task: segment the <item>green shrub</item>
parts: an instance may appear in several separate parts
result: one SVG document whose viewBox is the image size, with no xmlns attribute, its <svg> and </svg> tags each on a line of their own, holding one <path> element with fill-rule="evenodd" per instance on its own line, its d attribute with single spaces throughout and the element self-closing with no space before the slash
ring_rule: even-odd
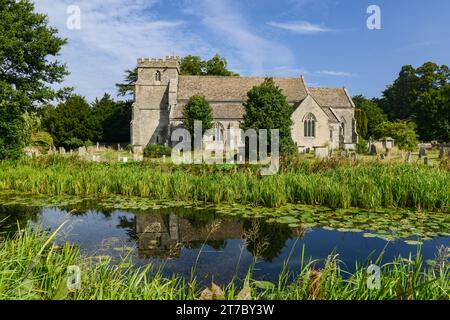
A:
<svg viewBox="0 0 450 320">
<path fill-rule="evenodd" d="M 144 156 L 150 158 L 159 158 L 165 155 L 166 156 L 170 156 L 171 154 L 171 150 L 172 149 L 167 146 L 154 144 L 149 144 L 144 150 Z"/>
<path fill-rule="evenodd" d="M 356 152 L 359 154 L 366 154 L 368 150 L 368 146 L 366 141 L 363 139 L 361 138 L 360 137 L 356 146 Z"/>
<path fill-rule="evenodd" d="M 46 147 L 46 148 L 55 146 L 54 145 L 54 144 L 52 136 L 48 133 L 44 131 L 40 131 L 32 135 L 31 140 L 31 142 L 33 146 Z"/>
</svg>

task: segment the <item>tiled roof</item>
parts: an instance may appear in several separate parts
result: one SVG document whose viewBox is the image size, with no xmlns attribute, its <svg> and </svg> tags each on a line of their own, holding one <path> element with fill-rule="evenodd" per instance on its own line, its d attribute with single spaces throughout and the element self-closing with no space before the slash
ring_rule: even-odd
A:
<svg viewBox="0 0 450 320">
<path fill-rule="evenodd" d="M 214 119 L 223 119 L 238 120 L 242 120 L 245 113 L 245 109 L 242 103 L 214 103 L 210 104 L 213 111 L 213 115 Z M 171 115 L 171 119 L 183 119 L 183 114 L 184 104 L 178 104 L 173 111 Z"/>
<path fill-rule="evenodd" d="M 340 122 L 338 118 L 337 118 L 335 114 L 331 109 L 330 107 L 322 107 L 323 110 L 327 115 L 331 123 L 338 123 Z"/>
<path fill-rule="evenodd" d="M 344 88 L 309 88 L 309 91 L 313 97 L 318 103 L 321 107 L 344 108 L 352 108 L 353 106 L 352 102 L 350 101 L 348 96 Z"/>
<path fill-rule="evenodd" d="M 261 84 L 265 78 L 261 77 L 231 77 L 209 76 L 180 76 L 179 82 L 178 101 L 188 100 L 195 95 L 203 95 L 209 102 L 244 102 L 247 98 L 248 91 L 254 87 Z M 303 100 L 307 95 L 307 91 L 304 82 L 302 78 L 274 78 L 275 83 L 282 89 L 289 102 L 298 102 Z"/>
</svg>

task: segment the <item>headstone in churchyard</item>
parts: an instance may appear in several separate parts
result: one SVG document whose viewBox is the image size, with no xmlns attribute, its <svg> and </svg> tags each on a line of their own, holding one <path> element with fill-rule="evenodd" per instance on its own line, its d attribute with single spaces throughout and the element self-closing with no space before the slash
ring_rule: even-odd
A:
<svg viewBox="0 0 450 320">
<path fill-rule="evenodd" d="M 386 152 L 385 153 L 386 157 L 388 157 L 390 153 L 391 148 L 390 150 L 390 148 L 386 148 Z"/>
<path fill-rule="evenodd" d="M 407 163 L 411 163 L 412 159 L 411 153 L 409 150 L 406 154 L 405 161 Z"/>
<path fill-rule="evenodd" d="M 385 154 L 381 153 L 380 156 L 380 160 L 385 160 Z"/>
<path fill-rule="evenodd" d="M 429 158 L 428 157 L 424 157 L 424 165 L 427 166 L 429 165 Z"/>
<path fill-rule="evenodd" d="M 351 161 L 353 161 L 353 162 L 357 160 L 356 152 L 351 152 L 350 157 Z"/>
<path fill-rule="evenodd" d="M 73 150 L 71 148 L 70 153 L 72 156 L 73 154 Z"/>
<path fill-rule="evenodd" d="M 99 142 L 97 142 L 96 147 L 97 151 L 99 151 Z"/>
<path fill-rule="evenodd" d="M 371 144 L 369 148 L 369 153 L 372 155 L 377 155 L 377 149 L 375 145 L 376 144 Z"/>
<path fill-rule="evenodd" d="M 341 157 L 347 157 L 348 155 L 347 151 L 341 151 L 341 155 L 340 153 Z"/>
<path fill-rule="evenodd" d="M 445 155 L 445 151 L 444 147 L 440 147 L 439 152 L 439 159 L 443 159 Z"/>
<path fill-rule="evenodd" d="M 329 155 L 329 151 L 328 147 L 317 147 L 319 148 L 315 148 L 315 157 L 323 159 L 328 157 Z"/>
<path fill-rule="evenodd" d="M 165 164 L 166 160 L 166 155 L 163 155 L 163 161 Z"/>
<path fill-rule="evenodd" d="M 133 160 L 136 162 L 142 162 L 143 160 L 143 155 L 135 154 L 133 154 Z"/>
<path fill-rule="evenodd" d="M 420 147 L 419 152 L 419 159 L 420 159 L 428 154 L 427 153 L 427 152 L 425 148 L 424 147 Z"/>
<path fill-rule="evenodd" d="M 81 146 L 78 150 L 78 153 L 80 157 L 85 157 L 86 155 L 86 148 L 84 145 L 82 148 Z"/>
<path fill-rule="evenodd" d="M 126 163 L 128 162 L 128 157 L 123 157 L 123 162 Z"/>
<path fill-rule="evenodd" d="M 60 155 L 64 155 L 66 153 L 66 149 L 65 151 L 64 147 L 60 147 L 59 149 L 59 153 Z"/>
</svg>

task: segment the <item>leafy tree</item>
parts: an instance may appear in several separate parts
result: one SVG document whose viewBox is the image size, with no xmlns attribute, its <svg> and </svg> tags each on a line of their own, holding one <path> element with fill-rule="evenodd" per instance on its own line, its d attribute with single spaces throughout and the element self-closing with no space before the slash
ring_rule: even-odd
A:
<svg viewBox="0 0 450 320">
<path fill-rule="evenodd" d="M 1 129 L 0 148 L 0 158 L 10 157 L 16 157 L 21 154 L 20 150 L 26 142 L 20 139 L 26 139 L 27 135 L 23 134 L 24 126 L 22 112 L 33 109 L 38 105 L 63 96 L 68 93 L 69 89 L 54 90 L 54 85 L 61 82 L 67 73 L 66 66 L 55 59 L 66 40 L 57 36 L 57 30 L 48 26 L 48 21 L 46 15 L 34 13 L 34 4 L 27 0 L 1 0 L 0 5 L 0 103 L 1 108 L 0 125 Z"/>
<path fill-rule="evenodd" d="M 138 79 L 137 68 L 133 68 L 135 69 L 125 71 L 125 76 L 124 83 L 115 84 L 118 91 L 118 96 L 126 96 L 134 93 L 134 86 Z"/>
<path fill-rule="evenodd" d="M 357 132 L 360 137 L 366 139 L 368 131 L 367 130 L 367 125 L 368 121 L 367 117 L 365 113 L 362 109 L 355 109 L 355 118 L 357 126 Z"/>
<path fill-rule="evenodd" d="M 412 151 L 417 148 L 418 142 L 416 131 L 415 132 L 416 127 L 415 123 L 411 122 L 403 121 L 398 121 L 396 122 L 386 122 L 381 125 L 377 129 L 377 135 L 380 137 L 391 137 L 395 139 L 395 144 L 401 149 Z"/>
<path fill-rule="evenodd" d="M 359 109 L 363 111 L 367 120 L 367 131 L 366 135 L 361 135 L 365 140 L 371 137 L 375 137 L 376 133 L 376 128 L 380 126 L 380 125 L 388 120 L 387 116 L 379 106 L 375 100 L 370 100 L 362 95 L 353 96 L 353 100 L 357 109 Z M 356 113 L 355 116 L 359 116 Z"/>
<path fill-rule="evenodd" d="M 426 92 L 419 97 L 417 104 L 419 107 L 414 119 L 415 123 L 417 124 L 421 139 L 426 141 L 437 140 L 442 142 L 446 142 L 450 141 L 450 84 L 447 84 L 438 89 L 432 89 Z"/>
<path fill-rule="evenodd" d="M 52 136 L 56 145 L 72 148 L 81 141 L 81 145 L 86 141 L 94 139 L 96 133 L 95 128 L 90 127 L 90 113 L 91 109 L 85 98 L 77 95 L 69 97 L 65 102 L 60 103 L 56 108 L 51 109 L 44 115 L 43 122 L 44 127 Z M 76 141 L 73 139 L 79 139 Z"/>
<path fill-rule="evenodd" d="M 132 101 L 117 101 L 114 102 L 112 112 L 104 120 L 102 128 L 103 128 L 103 139 L 99 141 L 112 143 L 115 142 L 125 142 L 129 141 L 130 137 L 130 124 L 132 116 Z"/>
<path fill-rule="evenodd" d="M 204 74 L 206 75 L 223 76 L 236 76 L 238 75 L 232 72 L 227 69 L 227 62 L 225 58 L 223 58 L 216 54 L 214 57 L 209 60 L 205 62 L 205 70 Z"/>
<path fill-rule="evenodd" d="M 50 57 L 56 57 L 66 40 L 57 36 L 57 30 L 48 26 L 47 15 L 34 13 L 34 4 L 27 0 L 16 1 L 12 0 L 2 0 L 0 7 L 0 81 L 12 85 L 14 89 L 22 94 L 27 103 L 23 107 L 28 108 L 37 102 L 45 102 L 61 96 L 68 90 L 56 90 L 52 88 L 52 84 L 60 83 L 68 73 L 65 65 Z"/>
<path fill-rule="evenodd" d="M 22 116 L 22 109 L 20 105 L 14 101 L 14 99 L 9 100 L 5 91 L 0 91 L 0 159 L 11 158 L 18 158 L 23 152 L 27 138 L 27 134 L 25 130 L 25 122 Z"/>
<path fill-rule="evenodd" d="M 203 96 L 196 95 L 190 98 L 183 111 L 183 124 L 186 129 L 192 134 L 194 133 L 194 121 L 202 121 L 202 127 L 203 133 L 213 127 L 213 112 L 211 107 Z"/>
<path fill-rule="evenodd" d="M 188 55 L 181 60 L 181 74 L 184 75 L 203 75 L 204 73 L 205 65 L 204 61 L 202 61 L 201 57 L 197 56 Z"/>
<path fill-rule="evenodd" d="M 389 117 L 390 120 L 405 120 L 410 118 L 414 114 L 415 110 L 414 106 L 417 97 L 416 90 L 418 86 L 418 78 L 416 74 L 416 70 L 410 65 L 402 67 L 399 77 L 395 80 L 393 84 L 388 86 L 388 87 L 383 93 L 382 99 L 380 101 L 380 106 Z"/>
<path fill-rule="evenodd" d="M 252 129 L 265 129 L 269 130 L 274 129 L 279 129 L 280 135 L 280 152 L 286 154 L 292 154 L 295 150 L 295 146 L 292 139 L 291 130 L 293 123 L 291 116 L 294 108 L 288 103 L 286 97 L 278 86 L 276 86 L 272 78 L 266 78 L 261 85 L 253 87 L 247 94 L 247 100 L 244 104 L 246 112 L 242 126 L 243 130 Z"/>
</svg>

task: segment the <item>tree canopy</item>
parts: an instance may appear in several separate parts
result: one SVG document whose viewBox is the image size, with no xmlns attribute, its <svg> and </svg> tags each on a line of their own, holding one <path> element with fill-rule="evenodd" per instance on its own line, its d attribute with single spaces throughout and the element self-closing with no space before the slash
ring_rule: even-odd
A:
<svg viewBox="0 0 450 320">
<path fill-rule="evenodd" d="M 377 135 L 380 137 L 391 137 L 395 140 L 395 144 L 401 149 L 412 151 L 417 148 L 418 143 L 419 143 L 415 129 L 417 128 L 414 122 L 402 121 L 400 120 L 395 122 L 386 122 L 380 125 L 377 129 Z"/>
<path fill-rule="evenodd" d="M 381 99 L 379 100 L 381 108 L 385 111 L 391 121 L 398 120 L 413 120 L 417 125 L 418 133 L 421 139 L 426 140 L 448 140 L 448 134 L 445 132 L 449 125 L 448 113 L 442 113 L 440 119 L 436 118 L 436 110 L 439 109 L 441 113 L 446 111 L 445 103 L 446 89 L 450 83 L 450 70 L 448 66 L 444 65 L 440 66 L 432 62 L 426 62 L 422 66 L 415 68 L 410 65 L 403 66 L 397 79 L 384 91 Z M 435 129 L 435 122 L 441 129 Z M 432 97 L 438 100 L 431 101 Z"/>
<path fill-rule="evenodd" d="M 247 100 L 244 105 L 246 111 L 242 125 L 242 129 L 246 130 L 249 129 L 266 129 L 270 131 L 272 129 L 279 129 L 280 133 L 280 152 L 286 154 L 292 153 L 296 148 L 292 139 L 291 130 L 293 123 L 291 116 L 294 108 L 289 104 L 286 97 L 281 90 L 275 83 L 272 78 L 266 78 L 261 85 L 253 87 L 247 94 Z"/>
<path fill-rule="evenodd" d="M 186 129 L 192 134 L 194 133 L 194 121 L 202 121 L 202 133 L 203 133 L 213 127 L 213 112 L 211 107 L 203 96 L 196 95 L 190 98 L 183 111 L 183 124 Z"/>
<path fill-rule="evenodd" d="M 362 132 L 357 132 L 361 137 L 365 139 L 369 139 L 370 137 L 379 138 L 375 136 L 377 135 L 376 129 L 382 124 L 388 120 L 387 116 L 379 106 L 376 100 L 372 100 L 368 99 L 362 95 L 358 95 L 353 97 L 356 109 L 362 110 L 367 121 L 367 129 Z M 360 126 L 361 124 L 359 119 L 357 117 L 357 125 Z M 362 120 L 365 121 L 365 119 Z"/>
<path fill-rule="evenodd" d="M 0 135 L 0 158 L 19 156 L 26 141 L 27 134 L 24 134 L 25 126 L 22 116 L 22 112 L 29 111 L 46 102 L 65 96 L 70 90 L 66 88 L 58 90 L 54 89 L 54 85 L 60 83 L 68 73 L 65 65 L 59 62 L 56 58 L 66 40 L 57 36 L 57 29 L 48 26 L 48 20 L 46 15 L 35 12 L 34 4 L 27 0 L 16 1 L 12 0 L 1 0 L 0 5 Z"/>
</svg>

